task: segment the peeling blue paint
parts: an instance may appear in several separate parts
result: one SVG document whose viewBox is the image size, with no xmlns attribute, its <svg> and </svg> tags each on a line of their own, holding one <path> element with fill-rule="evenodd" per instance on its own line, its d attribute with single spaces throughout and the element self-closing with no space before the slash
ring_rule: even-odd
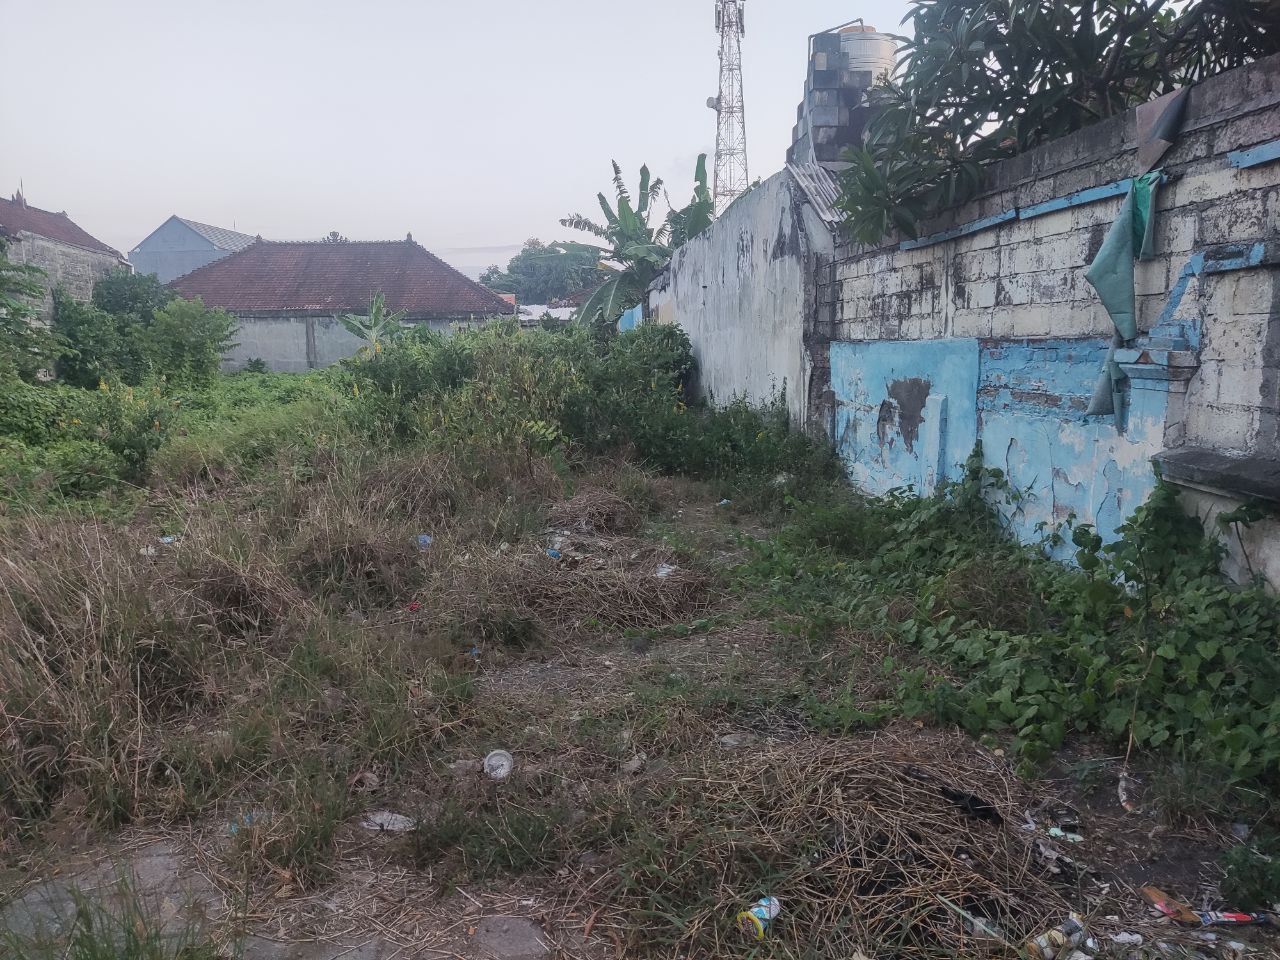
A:
<svg viewBox="0 0 1280 960">
<path fill-rule="evenodd" d="M 960 478 L 963 462 L 981 438 L 986 464 L 1004 471 L 1012 486 L 1026 495 L 1005 513 L 1013 533 L 1027 542 L 1037 541 L 1043 532 L 1073 517 L 1094 524 L 1105 540 L 1113 540 L 1121 523 L 1155 488 L 1150 458 L 1162 448 L 1167 394 L 1156 389 L 1135 389 L 1128 434 L 1118 436 L 1109 423 L 1090 422 L 1084 415 L 1100 362 L 1108 355 L 1109 341 L 1103 338 L 985 341 L 956 339 L 922 341 L 834 342 L 831 349 L 832 385 L 837 399 L 836 446 L 855 485 L 877 495 L 908 485 L 927 495 L 941 482 Z M 901 384 L 916 381 L 927 384 L 925 403 L 915 408 L 923 389 L 902 390 Z M 903 396 L 912 402 L 904 410 Z"/>
<path fill-rule="evenodd" d="M 1229 162 L 1233 167 L 1244 169 L 1280 160 L 1280 140 L 1274 140 L 1267 143 L 1261 144 L 1251 148 L 1229 152 L 1227 156 Z"/>
<path fill-rule="evenodd" d="M 866 491 L 879 494 L 908 485 L 924 495 L 933 491 L 939 483 L 960 478 L 964 462 L 977 440 L 977 401 L 980 345 L 975 338 L 921 341 L 836 342 L 831 345 L 831 383 L 837 399 L 836 445 L 854 482 Z"/>
</svg>

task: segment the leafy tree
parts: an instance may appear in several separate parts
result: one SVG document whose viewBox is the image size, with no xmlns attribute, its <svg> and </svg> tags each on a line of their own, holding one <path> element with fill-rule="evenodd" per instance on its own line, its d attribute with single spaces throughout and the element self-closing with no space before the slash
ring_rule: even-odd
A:
<svg viewBox="0 0 1280 960">
<path fill-rule="evenodd" d="M 1192 82 L 1280 50 L 1280 5 L 1264 0 L 1199 0 L 1185 6 L 1162 0 L 913 0 L 906 21 L 912 21 L 914 40 L 904 40 L 897 76 L 872 92 L 872 102 L 880 111 L 869 127 L 866 146 L 851 154 L 852 165 L 843 178 L 842 203 L 852 234 L 862 242 L 876 243 L 893 228 L 913 237 L 921 220 L 974 196 L 981 187 L 983 165 L 1059 137 Z"/>
<path fill-rule="evenodd" d="M 134 328 L 133 333 L 152 372 L 176 380 L 191 382 L 207 381 L 218 371 L 223 357 L 234 344 L 234 337 L 238 324 L 234 317 L 222 309 L 209 309 L 198 296 L 194 300 L 176 299 L 154 313 L 152 323 Z"/>
<path fill-rule="evenodd" d="M 367 344 L 366 349 L 376 353 L 381 351 L 385 345 L 398 339 L 405 332 L 402 323 L 404 311 L 390 312 L 386 309 L 384 295 L 380 292 L 373 297 L 367 316 L 348 314 L 338 318 L 346 330 Z"/>
<path fill-rule="evenodd" d="M 530 239 L 509 263 L 505 272 L 495 265 L 487 269 L 480 277 L 480 282 L 498 292 L 515 294 L 520 302 L 547 304 L 605 280 L 608 274 L 599 267 L 600 251 L 592 245 L 569 242 L 544 243 L 537 239 Z"/>
<path fill-rule="evenodd" d="M 58 379 L 69 385 L 89 389 L 96 388 L 100 383 L 120 378 L 123 369 L 134 365 L 127 337 L 117 317 L 93 304 L 82 304 L 59 289 L 54 291 L 54 325 L 65 344 L 55 366 Z"/>
<path fill-rule="evenodd" d="M 140 323 L 149 322 L 155 311 L 164 307 L 178 296 L 174 291 L 160 283 L 154 275 L 142 275 L 120 270 L 112 273 L 95 283 L 92 296 L 92 302 L 94 306 L 116 317 L 133 317 Z"/>
<path fill-rule="evenodd" d="M 218 369 L 223 355 L 231 347 L 237 323 L 226 311 L 207 309 L 200 300 L 182 300 L 150 277 L 116 273 L 96 283 L 91 304 L 81 304 L 61 291 L 55 292 L 54 327 L 64 344 L 55 368 L 59 378 L 70 385 L 93 389 L 103 382 L 120 382 L 135 387 L 151 376 L 163 376 L 172 381 L 205 380 Z"/>
</svg>

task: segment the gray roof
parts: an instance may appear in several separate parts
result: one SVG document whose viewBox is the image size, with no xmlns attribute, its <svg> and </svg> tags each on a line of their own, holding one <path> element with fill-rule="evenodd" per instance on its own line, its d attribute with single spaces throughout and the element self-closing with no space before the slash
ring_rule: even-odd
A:
<svg viewBox="0 0 1280 960">
<path fill-rule="evenodd" d="M 838 210 L 839 188 L 833 176 L 827 169 L 813 162 L 804 163 L 788 163 L 787 168 L 802 188 L 820 217 L 829 225 L 834 227 L 842 222 L 842 216 Z"/>
<path fill-rule="evenodd" d="M 227 229 L 201 223 L 178 217 L 179 221 L 212 243 L 218 249 L 230 252 L 238 252 L 246 248 L 255 242 L 255 237 Z"/>
</svg>

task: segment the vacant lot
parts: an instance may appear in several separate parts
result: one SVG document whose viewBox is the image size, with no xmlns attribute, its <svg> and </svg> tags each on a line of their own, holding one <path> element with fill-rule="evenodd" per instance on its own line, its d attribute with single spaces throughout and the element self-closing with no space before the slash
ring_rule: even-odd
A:
<svg viewBox="0 0 1280 960">
<path fill-rule="evenodd" d="M 1153 919 L 1134 888 L 1149 882 L 1196 906 L 1271 907 L 1270 799 L 1277 768 L 1277 603 L 1260 590 L 1229 588 L 1214 573 L 1214 547 L 1163 491 L 1110 552 L 1086 528 L 1061 530 L 1081 551 L 1071 571 L 1005 541 L 1000 516 L 1018 501 L 999 476 L 976 469 L 939 499 L 862 500 L 843 487 L 831 458 L 771 411 L 688 407 L 689 350 L 676 331 L 647 329 L 601 344 L 582 331 L 521 333 L 501 327 L 444 340 L 425 337 L 379 349 L 324 377 L 301 380 L 242 374 L 186 396 L 151 398 L 171 413 L 129 481 L 66 485 L 52 469 L 27 470 L 0 521 L 0 808 L 11 954 L 62 957 L 56 939 L 71 937 L 79 958 L 177 956 L 407 956 L 928 957 L 1000 953 L 1080 912 L 1108 956 L 1133 953 L 1133 937 L 1227 956 L 1235 939 L 1269 950 L 1263 929 L 1224 932 L 1216 941 Z M 743 937 L 734 916 L 768 894 L 783 908 L 762 944 Z M 496 749 L 513 756 L 511 776 L 493 779 L 482 763 Z"/>
</svg>

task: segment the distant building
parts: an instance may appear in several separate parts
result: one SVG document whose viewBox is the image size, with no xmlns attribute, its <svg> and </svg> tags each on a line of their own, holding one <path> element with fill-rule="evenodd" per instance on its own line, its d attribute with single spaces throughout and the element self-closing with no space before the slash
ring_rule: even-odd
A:
<svg viewBox="0 0 1280 960">
<path fill-rule="evenodd" d="M 44 271 L 43 283 L 45 292 L 41 315 L 46 322 L 52 318 L 52 290 L 59 287 L 77 300 L 88 301 L 91 297 L 94 284 L 109 273 L 129 267 L 119 252 L 93 237 L 68 218 L 65 212 L 53 213 L 29 205 L 19 192 L 8 200 L 0 198 L 0 235 L 6 242 L 8 260 L 37 267 Z"/>
<path fill-rule="evenodd" d="M 452 324 L 512 313 L 512 308 L 505 300 L 435 257 L 410 238 L 393 242 L 274 242 L 258 240 L 243 250 L 198 269 L 169 284 L 183 297 L 201 297 L 207 306 L 223 308 L 241 320 L 236 345 L 225 359 L 226 367 L 237 370 L 253 359 L 263 359 L 271 370 L 296 372 L 327 366 L 355 353 L 361 344 L 336 318 L 344 314 L 365 315 L 374 294 L 383 293 L 388 311 L 404 311 L 404 322 L 444 330 Z"/>
<path fill-rule="evenodd" d="M 130 262 L 138 273 L 155 275 L 161 283 L 168 283 L 194 270 L 246 248 L 255 242 L 255 237 L 231 230 L 181 218 L 175 215 L 171 217 L 134 248 L 129 255 Z"/>
</svg>

